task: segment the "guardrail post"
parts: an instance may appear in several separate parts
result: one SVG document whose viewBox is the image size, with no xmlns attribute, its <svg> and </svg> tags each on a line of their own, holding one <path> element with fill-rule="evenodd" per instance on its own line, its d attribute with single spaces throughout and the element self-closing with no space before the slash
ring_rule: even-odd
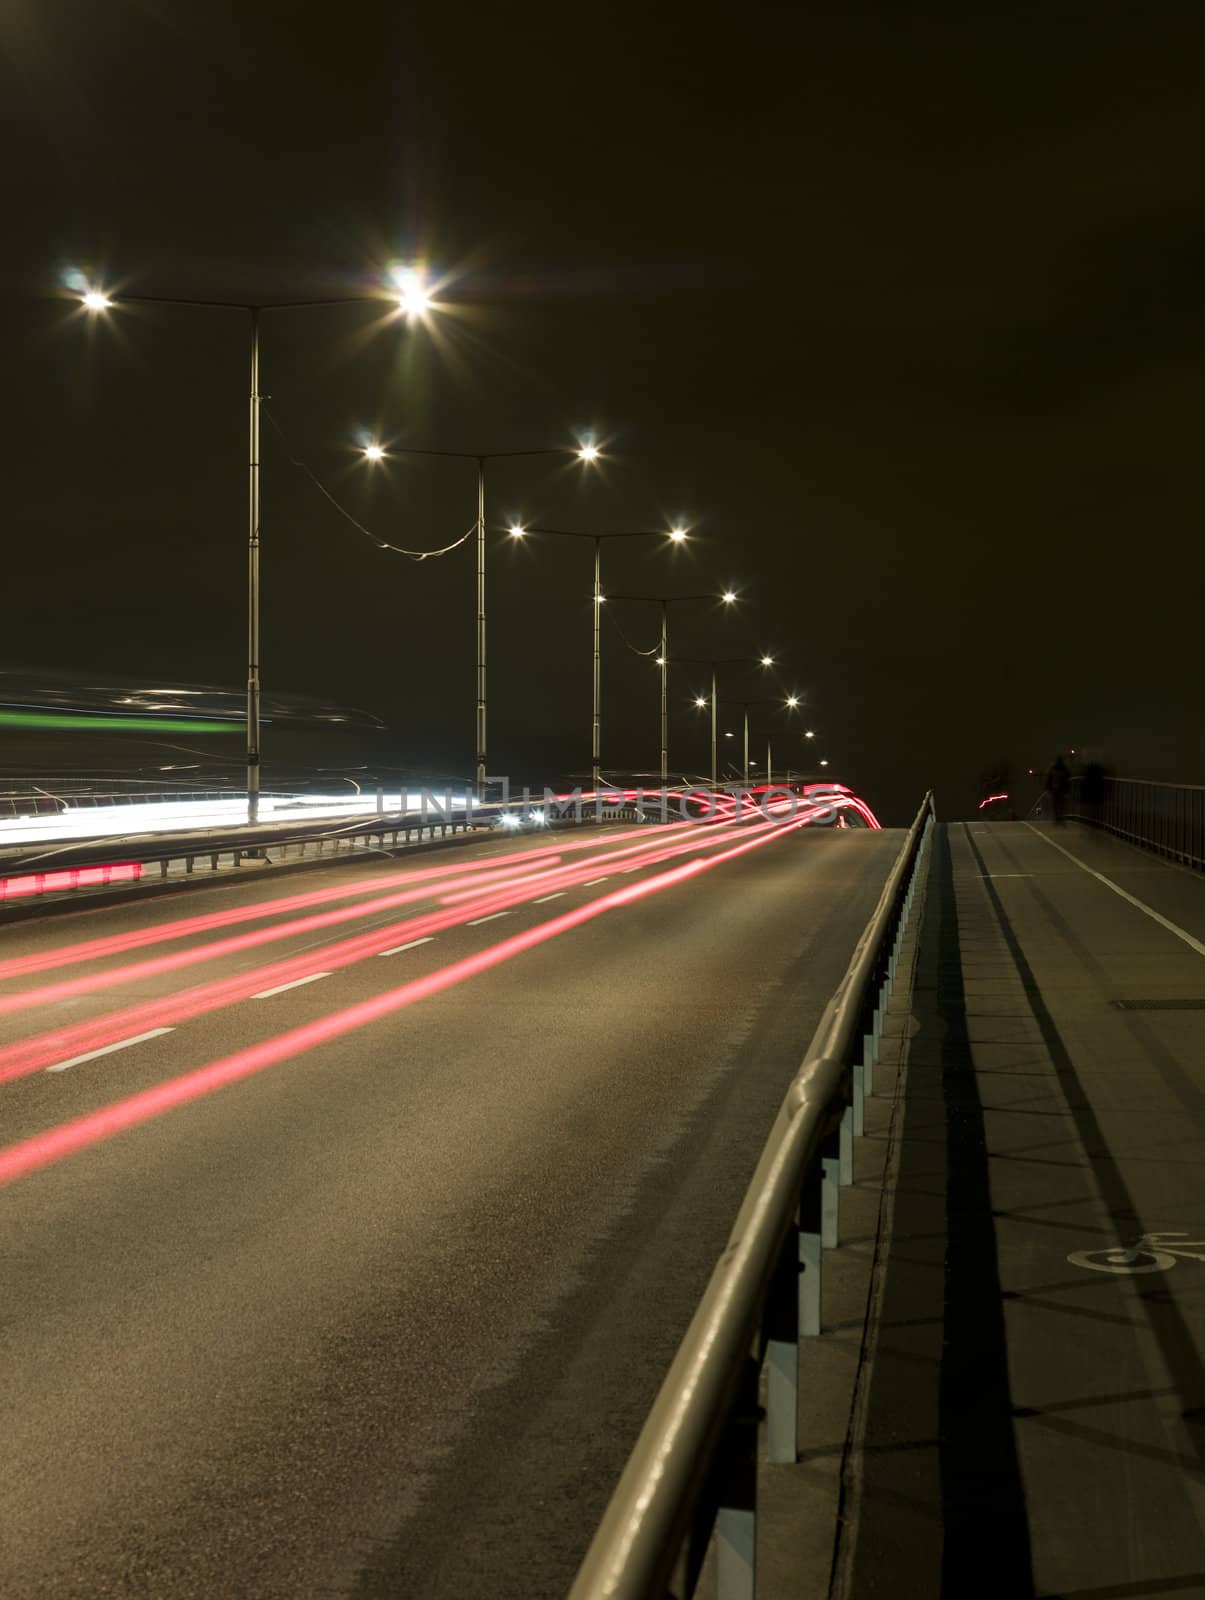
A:
<svg viewBox="0 0 1205 1600">
<path fill-rule="evenodd" d="M 853 1127 L 853 1107 L 847 1103 L 842 1113 L 839 1128 L 839 1158 L 838 1162 L 839 1182 L 841 1186 L 850 1186 L 854 1180 Z"/>
<path fill-rule="evenodd" d="M 842 1154 L 845 1141 L 846 1118 L 843 1117 L 839 1129 L 826 1135 L 821 1147 L 822 1191 L 821 1224 L 821 1241 L 824 1248 L 837 1248 L 839 1235 L 839 1189 L 842 1179 Z"/>
<path fill-rule="evenodd" d="M 863 1087 L 865 1095 L 872 1095 L 874 1091 L 874 1071 L 877 1061 L 876 1039 L 873 1031 L 862 1035 L 862 1059 Z"/>
<path fill-rule="evenodd" d="M 756 1539 L 757 1435 L 758 1426 L 757 1363 L 749 1358 L 729 1419 L 725 1439 L 720 1448 L 718 1506 L 715 1523 L 716 1551 L 716 1600 L 755 1600 Z"/>
<path fill-rule="evenodd" d="M 799 1356 L 798 1346 L 803 1285 L 801 1272 L 802 1240 L 799 1229 L 792 1225 L 784 1239 L 775 1275 L 768 1294 L 764 1315 L 766 1339 L 767 1395 L 766 1420 L 766 1459 L 776 1463 L 794 1463 L 797 1459 L 797 1435 Z"/>
<path fill-rule="evenodd" d="M 818 1336 L 821 1330 L 823 1217 L 826 1183 L 821 1164 L 813 1161 L 804 1180 L 800 1204 L 799 1255 L 801 1270 L 799 1285 L 799 1329 L 802 1337 Z M 834 1214 L 833 1226 L 834 1244 L 836 1232 L 836 1218 Z"/>
<path fill-rule="evenodd" d="M 853 1062 L 851 1070 L 852 1080 L 852 1102 L 850 1108 L 852 1128 L 851 1137 L 856 1138 L 864 1135 L 864 1109 L 866 1069 L 863 1060 Z"/>
</svg>

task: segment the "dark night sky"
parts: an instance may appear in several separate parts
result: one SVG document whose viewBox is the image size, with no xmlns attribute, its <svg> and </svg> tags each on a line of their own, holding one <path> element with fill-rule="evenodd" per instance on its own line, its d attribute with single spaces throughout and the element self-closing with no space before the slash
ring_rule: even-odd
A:
<svg viewBox="0 0 1205 1600">
<path fill-rule="evenodd" d="M 744 588 L 743 622 L 680 612 L 675 650 L 687 656 L 777 647 L 836 768 L 890 820 L 902 820 L 932 783 L 946 815 L 966 815 L 987 763 L 1045 764 L 1059 745 L 1100 745 L 1122 772 L 1205 782 L 1201 737 L 1201 439 L 1205 406 L 1205 142 L 1198 7 L 1009 7 L 1009 15 L 777 7 L 303 6 L 266 0 L 0 0 L 0 95 L 5 171 L 5 663 L 239 684 L 243 658 L 245 328 L 234 314 L 132 311 L 90 327 L 54 289 L 64 267 L 94 264 L 131 292 L 257 299 L 355 291 L 385 262 L 423 252 L 448 280 L 449 312 L 427 331 L 383 328 L 363 309 L 281 315 L 265 329 L 264 388 L 295 446 L 365 521 L 402 544 L 439 544 L 470 526 L 473 488 L 463 469 L 396 464 L 370 479 L 347 447 L 363 426 L 415 445 L 502 450 L 557 443 L 593 424 L 613 447 L 601 477 L 534 464 L 499 467 L 490 510 L 601 530 L 687 517 L 701 537 L 678 561 L 642 543 L 616 550 L 606 587 L 695 589 L 709 572 Z M 264 428 L 264 684 L 365 706 L 387 718 L 402 758 L 468 774 L 472 753 L 472 570 L 469 550 L 419 566 L 379 552 L 326 507 Z M 515 552 L 497 539 L 491 554 L 491 768 L 533 773 L 589 764 L 589 548 L 565 540 Z M 605 633 L 604 764 L 656 762 L 656 693 L 651 670 Z M 676 676 L 673 757 L 700 770 L 707 757 L 685 667 Z M 637 643 L 651 643 L 655 617 L 628 609 L 623 625 Z"/>
</svg>

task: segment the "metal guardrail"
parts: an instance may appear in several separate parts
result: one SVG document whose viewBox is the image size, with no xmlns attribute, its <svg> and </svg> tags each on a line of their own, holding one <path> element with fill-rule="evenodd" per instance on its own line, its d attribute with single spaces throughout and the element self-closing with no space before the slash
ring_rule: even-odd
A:
<svg viewBox="0 0 1205 1600">
<path fill-rule="evenodd" d="M 1205 869 L 1205 787 L 1108 776 L 1103 779 L 1103 793 L 1097 803 L 1085 801 L 1083 777 L 1074 777 L 1065 815 L 1090 826 L 1103 828 L 1121 838 L 1200 871 Z"/>
<path fill-rule="evenodd" d="M 863 1130 L 865 1096 L 871 1093 L 883 1022 L 934 816 L 932 794 L 923 802 L 841 984 L 828 1004 L 804 1061 L 781 1106 L 729 1238 L 642 1430 L 570 1592 L 570 1600 L 649 1600 L 692 1595 L 714 1530 L 717 1600 L 752 1600 L 755 1594 L 760 1376 L 766 1368 L 765 1448 L 768 1463 L 796 1462 L 800 1341 L 820 1334 L 823 1252 L 838 1245 L 840 1187 L 853 1182 L 853 1141 Z"/>
<path fill-rule="evenodd" d="M 245 788 L 200 788 L 185 786 L 155 789 L 128 779 L 128 787 L 122 791 L 81 788 L 75 780 L 57 783 L 53 779 L 33 789 L 0 791 L 0 819 L 15 819 L 89 810 L 102 812 L 122 807 L 153 804 L 166 805 L 246 803 Z M 444 782 L 414 780 L 400 785 L 396 780 L 387 784 L 368 782 L 346 789 L 325 787 L 324 793 L 369 803 L 393 791 L 413 794 L 425 791 L 437 797 L 446 791 L 463 794 L 466 786 L 462 779 L 454 786 Z M 302 806 L 322 797 L 315 792 L 316 779 L 310 779 L 311 788 L 261 789 L 261 799 Z"/>
<path fill-rule="evenodd" d="M 162 877 L 167 877 L 172 863 L 183 863 L 185 872 L 192 873 L 198 861 L 207 861 L 215 871 L 221 860 L 239 861 L 258 857 L 270 850 L 283 859 L 311 851 L 339 853 L 342 847 L 366 846 L 382 851 L 493 827 L 500 813 L 521 814 L 537 805 L 533 802 L 484 803 L 470 812 L 451 810 L 444 816 L 438 808 L 344 819 L 298 819 L 290 822 L 216 828 L 191 832 L 113 836 L 67 841 L 46 841 L 0 850 L 0 875 L 12 876 L 119 862 L 158 863 Z M 610 821 L 659 820 L 653 806 L 641 812 L 617 794 L 615 803 L 602 802 L 601 818 Z M 578 818 L 558 816 L 549 821 L 550 828 L 595 821 L 597 808 L 591 806 Z"/>
<path fill-rule="evenodd" d="M 549 828 L 604 821 L 664 823 L 685 812 L 690 797 L 708 790 L 683 786 L 664 791 L 616 790 L 575 798 L 576 792 L 550 798 L 525 792 L 524 797 L 464 807 L 454 795 L 445 810 L 436 795 L 426 809 L 318 818 L 303 815 L 254 825 L 223 824 L 201 829 L 99 835 L 77 839 L 45 839 L 7 847 L 0 840 L 0 880 L 46 874 L 57 888 L 62 874 L 70 869 L 134 864 L 158 866 L 165 880 L 176 863 L 190 876 L 199 862 L 207 862 L 213 871 L 224 861 L 236 866 L 244 859 L 261 858 L 270 850 L 279 859 L 359 848 L 384 852 L 493 827 L 500 816 L 537 813 Z M 22 896 L 23 904 L 32 910 L 37 902 Z M 576 814 L 565 814 L 565 806 L 575 807 Z"/>
<path fill-rule="evenodd" d="M 19 792 L 0 794 L 0 818 L 13 819 L 61 814 L 67 809 L 105 810 L 118 806 L 145 803 L 188 803 L 222 801 L 238 797 L 238 792 L 197 790 L 151 791 L 141 788 L 120 794 L 93 792 L 72 793 L 69 802 L 65 796 L 60 796 L 47 789 L 27 793 Z"/>
</svg>

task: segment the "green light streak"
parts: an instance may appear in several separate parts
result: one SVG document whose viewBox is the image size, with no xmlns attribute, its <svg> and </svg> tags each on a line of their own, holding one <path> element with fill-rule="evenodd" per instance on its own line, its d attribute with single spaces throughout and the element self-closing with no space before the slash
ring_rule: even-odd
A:
<svg viewBox="0 0 1205 1600">
<path fill-rule="evenodd" d="M 0 711 L 0 727 L 70 731 L 138 731 L 203 734 L 240 732 L 243 724 L 232 720 L 222 721 L 195 719 L 24 711 Z"/>
</svg>

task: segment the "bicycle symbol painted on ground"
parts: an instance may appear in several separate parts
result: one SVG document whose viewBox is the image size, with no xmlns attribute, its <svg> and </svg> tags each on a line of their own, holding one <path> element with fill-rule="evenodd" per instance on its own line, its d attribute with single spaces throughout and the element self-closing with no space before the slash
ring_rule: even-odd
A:
<svg viewBox="0 0 1205 1600">
<path fill-rule="evenodd" d="M 1092 1270 L 1124 1275 L 1168 1271 L 1181 1259 L 1205 1262 L 1205 1241 L 1190 1240 L 1183 1232 L 1153 1232 L 1143 1235 L 1133 1246 L 1120 1246 L 1104 1250 L 1073 1252 L 1066 1259 L 1074 1265 Z"/>
</svg>

